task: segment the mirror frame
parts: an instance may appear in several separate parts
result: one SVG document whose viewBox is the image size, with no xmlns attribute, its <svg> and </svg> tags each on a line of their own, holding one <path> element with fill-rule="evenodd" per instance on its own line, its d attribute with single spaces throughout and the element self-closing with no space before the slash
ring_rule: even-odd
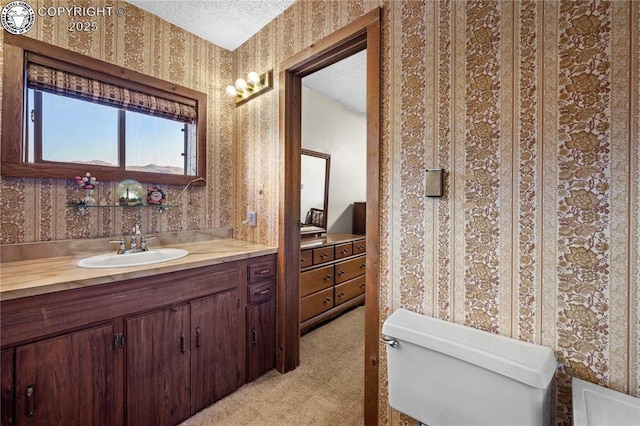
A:
<svg viewBox="0 0 640 426">
<path fill-rule="evenodd" d="M 301 151 L 301 159 L 303 154 L 304 155 L 320 158 L 325 160 L 325 172 L 324 193 L 323 216 L 323 222 L 322 227 L 326 233 L 327 232 L 328 212 L 329 189 L 330 175 L 330 167 L 331 155 L 329 154 L 302 148 Z M 303 217 L 301 217 L 300 219 L 302 224 Z M 302 177 L 302 171 L 301 174 Z"/>
</svg>

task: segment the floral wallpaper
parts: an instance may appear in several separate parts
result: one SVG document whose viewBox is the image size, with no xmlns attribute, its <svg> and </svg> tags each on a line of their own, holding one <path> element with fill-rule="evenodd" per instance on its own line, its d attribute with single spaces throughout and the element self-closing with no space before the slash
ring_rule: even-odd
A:
<svg viewBox="0 0 640 426">
<path fill-rule="evenodd" d="M 571 424 L 571 375 L 640 396 L 639 291 L 640 106 L 639 41 L 640 4 L 636 2 L 576 1 L 353 1 L 299 1 L 236 51 L 237 70 L 273 68 L 277 75 L 278 63 L 374 7 L 382 6 L 381 186 L 382 202 L 380 309 L 381 321 L 399 307 L 554 348 L 560 367 L 554 383 L 554 424 Z M 265 170 L 260 167 L 273 151 L 264 141 L 266 136 L 277 144 L 278 105 L 271 98 L 260 104 L 248 103 L 236 111 L 238 144 L 245 153 L 242 168 L 252 175 L 242 180 L 238 209 L 247 206 L 266 172 L 275 183 L 279 169 Z M 387 407 L 385 347 L 380 349 L 380 424 L 415 424 L 412 420 Z M 445 197 L 425 198 L 425 168 L 445 168 Z M 262 234 L 275 243 L 278 229 L 270 228 Z M 277 206 L 274 200 L 266 206 L 275 224 Z M 243 233 L 248 239 L 260 240 L 259 230 Z M 276 184 L 267 190 L 275 194 Z"/>
<path fill-rule="evenodd" d="M 553 348 L 560 365 L 554 384 L 554 424 L 571 425 L 571 376 L 575 376 L 640 397 L 640 31 L 640 2 L 588 0 L 574 1 L 384 0 L 298 1 L 234 52 L 226 52 L 132 7 L 125 20 L 78 40 L 51 25 L 38 27 L 35 37 L 189 86 L 205 88 L 210 100 L 209 159 L 211 184 L 184 197 L 185 206 L 158 217 L 145 213 L 101 213 L 80 225 L 63 206 L 74 190 L 70 182 L 24 179 L 2 179 L 0 210 L 3 243 L 68 238 L 87 238 L 115 233 L 136 214 L 151 228 L 166 229 L 231 226 L 239 239 L 277 245 L 279 194 L 278 74 L 280 62 L 378 6 L 382 8 L 381 178 L 380 321 L 399 307 Z M 275 89 L 233 110 L 221 98 L 225 84 L 250 70 L 274 70 Z M 388 407 L 385 347 L 380 348 L 379 424 L 416 424 Z M 445 195 L 440 198 L 425 198 L 425 168 L 445 168 Z M 243 214 L 249 207 L 258 212 L 258 227 L 242 225 Z M 100 190 L 114 191 L 109 183 Z"/>
<path fill-rule="evenodd" d="M 146 233 L 232 227 L 234 184 L 228 177 L 233 175 L 232 107 L 223 93 L 224 83 L 232 80 L 233 62 L 232 53 L 203 40 L 159 18 L 120 0 L 78 0 L 73 6 L 86 6 L 124 8 L 124 16 L 102 16 L 97 20 L 98 32 L 69 32 L 66 16 L 37 16 L 34 28 L 24 35 L 30 37 L 149 75 L 207 93 L 208 97 L 207 161 L 209 165 L 206 187 L 192 187 L 184 193 L 179 185 L 163 188 L 170 202 L 181 205 L 161 214 L 152 209 L 92 209 L 89 214 L 82 216 L 66 206 L 69 201 L 82 197 L 82 192 L 74 183 L 72 175 L 66 180 L 23 178 L 2 178 L 0 182 L 2 194 L 0 200 L 1 244 L 113 236 L 126 232 L 137 222 Z M 118 182 L 100 182 L 93 194 L 98 199 L 113 199 Z M 49 0 L 33 0 L 28 3 L 36 10 L 41 6 L 54 7 L 60 2 Z"/>
</svg>

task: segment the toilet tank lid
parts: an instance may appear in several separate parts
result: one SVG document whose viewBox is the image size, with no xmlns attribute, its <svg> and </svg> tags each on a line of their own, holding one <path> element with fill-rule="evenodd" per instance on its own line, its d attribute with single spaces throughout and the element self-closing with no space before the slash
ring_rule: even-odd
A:
<svg viewBox="0 0 640 426">
<path fill-rule="evenodd" d="M 557 369 L 557 362 L 551 348 L 518 340 L 466 326 L 422 315 L 401 308 L 394 311 L 384 323 L 382 330 L 383 334 L 398 341 L 401 348 L 402 342 L 408 342 L 467 362 L 537 388 L 546 389 Z"/>
</svg>

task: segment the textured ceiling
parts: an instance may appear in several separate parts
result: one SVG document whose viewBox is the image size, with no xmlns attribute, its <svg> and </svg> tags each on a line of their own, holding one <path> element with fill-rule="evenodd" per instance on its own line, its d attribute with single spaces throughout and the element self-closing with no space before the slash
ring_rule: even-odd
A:
<svg viewBox="0 0 640 426">
<path fill-rule="evenodd" d="M 219 46 L 232 51 L 238 47 L 291 5 L 295 0 L 155 0 L 127 0 L 128 2 Z"/>
<path fill-rule="evenodd" d="M 317 92 L 325 95 L 335 100 L 350 109 L 361 114 L 366 114 L 366 50 L 365 50 L 303 78 L 303 85 Z"/>
<path fill-rule="evenodd" d="M 221 47 L 232 51 L 236 49 L 296 1 L 294 0 L 126 0 L 130 3 Z M 350 109 L 362 114 L 366 114 L 366 52 L 361 52 L 304 78 L 303 85 L 335 100 Z"/>
</svg>

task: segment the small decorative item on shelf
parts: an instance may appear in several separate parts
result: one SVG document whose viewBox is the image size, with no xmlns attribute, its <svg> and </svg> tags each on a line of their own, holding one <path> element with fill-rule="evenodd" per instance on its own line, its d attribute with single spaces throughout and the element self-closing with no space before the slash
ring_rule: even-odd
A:
<svg viewBox="0 0 640 426">
<path fill-rule="evenodd" d="M 156 186 L 149 186 L 147 193 L 147 203 L 151 205 L 161 205 L 166 203 L 166 196 L 163 190 Z"/>
<path fill-rule="evenodd" d="M 144 205 L 146 199 L 142 185 L 138 181 L 131 179 L 126 179 L 119 183 L 116 189 L 116 196 L 119 196 L 118 200 L 118 204 L 122 206 L 131 206 L 131 207 Z"/>
<path fill-rule="evenodd" d="M 92 192 L 95 187 L 98 183 L 95 177 L 92 177 L 88 171 L 84 177 L 76 176 L 75 180 L 79 187 L 85 190 L 85 197 L 77 204 L 82 205 L 96 205 L 96 200 L 92 196 Z"/>
</svg>

